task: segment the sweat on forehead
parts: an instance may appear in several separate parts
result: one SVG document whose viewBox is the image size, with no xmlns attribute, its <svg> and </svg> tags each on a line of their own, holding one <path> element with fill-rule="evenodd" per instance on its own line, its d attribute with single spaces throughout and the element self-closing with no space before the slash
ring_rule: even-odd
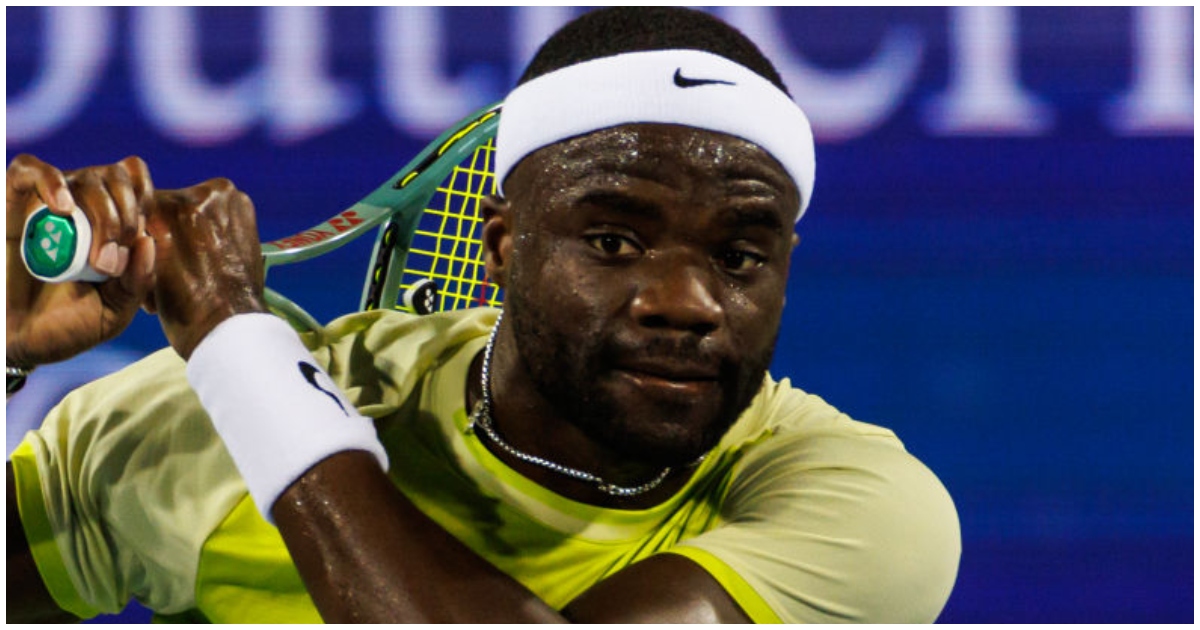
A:
<svg viewBox="0 0 1200 630">
<path fill-rule="evenodd" d="M 607 128 L 634 123 L 664 123 L 715 131 L 740 138 L 759 146 L 783 166 L 801 194 L 797 222 L 811 199 L 815 173 L 814 147 L 811 127 L 803 111 L 776 85 L 756 73 L 719 55 L 695 50 L 660 50 L 621 54 L 587 61 L 544 74 L 517 87 L 504 102 L 497 138 L 496 177 L 502 195 L 505 178 L 522 158 L 545 146 Z"/>
<path fill-rule="evenodd" d="M 561 141 L 532 152 L 510 171 L 505 189 L 507 197 L 514 198 L 529 185 L 535 186 L 552 181 L 545 178 L 561 174 L 555 185 L 589 179 L 593 181 L 628 176 L 653 180 L 672 186 L 690 186 L 683 180 L 694 178 L 706 180 L 757 180 L 784 195 L 798 199 L 798 190 L 780 163 L 753 143 L 718 132 L 677 125 L 654 123 L 635 123 L 611 127 Z M 796 211 L 798 200 L 785 205 Z"/>
</svg>

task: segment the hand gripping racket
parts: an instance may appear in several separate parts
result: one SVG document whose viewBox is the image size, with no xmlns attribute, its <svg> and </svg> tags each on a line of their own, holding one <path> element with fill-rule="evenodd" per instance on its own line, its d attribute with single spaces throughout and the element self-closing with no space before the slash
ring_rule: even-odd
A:
<svg viewBox="0 0 1200 630">
<path fill-rule="evenodd" d="M 404 167 L 368 196 L 312 229 L 262 244 L 265 268 L 303 261 L 337 249 L 372 229 L 379 228 L 358 309 L 392 308 L 420 314 L 479 305 L 499 305 L 501 298 L 498 286 L 488 283 L 483 267 L 480 201 L 494 190 L 493 164 L 494 138 L 501 111 L 498 104 L 474 112 L 439 136 Z M 78 211 L 68 219 L 41 209 L 27 219 L 21 255 L 33 275 L 47 281 L 101 281 L 107 278 L 87 267 L 86 259 L 92 233 L 85 216 Z M 319 329 L 319 323 L 300 306 L 268 287 L 265 296 L 271 309 L 301 331 Z"/>
</svg>

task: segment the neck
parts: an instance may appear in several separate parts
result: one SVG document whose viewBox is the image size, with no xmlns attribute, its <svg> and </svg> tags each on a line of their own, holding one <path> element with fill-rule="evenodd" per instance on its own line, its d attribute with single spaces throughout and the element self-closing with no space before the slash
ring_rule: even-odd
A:
<svg viewBox="0 0 1200 630">
<path fill-rule="evenodd" d="M 491 405 L 490 412 L 492 427 L 498 440 L 482 435 L 477 436 L 489 450 L 513 469 L 542 486 L 572 500 L 600 506 L 627 509 L 644 509 L 665 501 L 683 486 L 691 476 L 692 468 L 671 471 L 651 489 L 628 496 L 617 496 L 601 490 L 595 482 L 577 479 L 568 474 L 523 459 L 501 446 L 500 441 L 523 454 L 601 478 L 606 483 L 630 489 L 651 484 L 662 475 L 664 469 L 658 465 L 632 460 L 594 441 L 556 411 L 551 403 L 538 393 L 522 370 L 509 327 L 499 326 L 490 371 Z M 474 410 L 483 398 L 482 374 L 485 362 L 485 352 L 480 352 L 472 363 L 466 395 L 467 408 Z"/>
</svg>

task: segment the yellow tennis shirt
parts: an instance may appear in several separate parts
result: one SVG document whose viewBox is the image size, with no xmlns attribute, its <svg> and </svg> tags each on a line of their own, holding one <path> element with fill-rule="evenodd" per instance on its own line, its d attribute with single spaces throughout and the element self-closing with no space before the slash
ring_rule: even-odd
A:
<svg viewBox="0 0 1200 630">
<path fill-rule="evenodd" d="M 347 316 L 304 340 L 317 359 L 365 416 L 373 418 L 390 458 L 394 483 L 422 510 L 469 547 L 558 609 L 603 578 L 657 552 L 681 554 L 698 563 L 726 588 L 753 620 L 761 622 L 930 622 L 940 614 L 955 580 L 961 548 L 957 513 L 943 485 L 888 430 L 852 420 L 817 397 L 767 377 L 755 400 L 685 487 L 666 502 L 647 510 L 606 509 L 570 501 L 537 485 L 506 466 L 468 432 L 462 392 L 470 361 L 482 348 L 497 311 L 482 309 L 419 317 L 379 310 Z M 166 619 L 224 622 L 320 622 L 277 530 L 260 518 L 230 458 L 186 380 L 183 361 L 169 348 L 70 394 L 50 413 L 41 429 L 29 433 L 12 458 L 21 518 L 39 569 L 51 595 L 65 609 L 83 618 L 119 611 L 134 597 Z"/>
</svg>

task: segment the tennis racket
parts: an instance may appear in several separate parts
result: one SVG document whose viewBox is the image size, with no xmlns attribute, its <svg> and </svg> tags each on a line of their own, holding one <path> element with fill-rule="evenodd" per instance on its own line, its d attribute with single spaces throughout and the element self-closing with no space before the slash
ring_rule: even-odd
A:
<svg viewBox="0 0 1200 630">
<path fill-rule="evenodd" d="M 494 140 L 501 108 L 497 104 L 474 112 L 439 136 L 405 166 L 365 198 L 321 224 L 294 235 L 262 244 L 266 268 L 302 261 L 329 252 L 373 229 L 378 229 L 358 309 L 392 308 L 418 314 L 486 305 L 498 306 L 502 298 L 499 287 L 488 281 L 483 265 L 481 199 L 494 191 Z M 304 309 L 268 287 L 266 297 L 271 309 L 299 330 L 313 330 L 320 326 Z"/>
</svg>

